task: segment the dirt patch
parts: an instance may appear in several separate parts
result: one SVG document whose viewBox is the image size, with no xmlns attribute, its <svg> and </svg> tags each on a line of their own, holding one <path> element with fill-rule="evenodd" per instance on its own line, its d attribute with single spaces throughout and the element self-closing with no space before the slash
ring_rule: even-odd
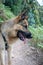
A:
<svg viewBox="0 0 43 65">
<path fill-rule="evenodd" d="M 43 52 L 41 51 L 39 50 L 41 49 L 37 49 L 31 46 L 30 46 L 28 42 L 25 43 L 27 44 L 25 44 L 19 40 L 18 43 L 13 45 L 13 49 L 11 53 L 11 65 L 43 65 Z M 7 53 L 6 51 L 6 64 L 7 63 L 8 63 L 7 60 L 8 60 Z M 0 43 L 2 43 L 3 39 L 2 42 L 0 37 Z M 8 64 L 7 64 L 7 65 L 8 65 Z"/>
<path fill-rule="evenodd" d="M 15 50 L 12 50 L 11 54 L 12 52 L 11 57 L 11 65 L 43 65 L 43 53 L 39 50 L 38 49 L 33 47 L 28 44 L 30 43 L 25 44 L 20 42 L 20 39 L 16 45 L 15 43 L 13 49 Z"/>
</svg>

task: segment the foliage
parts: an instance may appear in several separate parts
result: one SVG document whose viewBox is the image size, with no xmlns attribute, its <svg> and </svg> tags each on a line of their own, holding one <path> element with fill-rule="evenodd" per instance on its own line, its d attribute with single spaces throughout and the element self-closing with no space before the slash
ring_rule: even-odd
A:
<svg viewBox="0 0 43 65">
<path fill-rule="evenodd" d="M 24 7 L 24 5 L 23 0 L 5 0 L 5 3 L 4 4 L 10 7 L 12 12 L 16 15 L 17 15 L 21 12 Z"/>
<path fill-rule="evenodd" d="M 40 22 L 43 26 L 43 6 L 41 6 L 37 9 L 39 10 L 40 18 Z"/>
<path fill-rule="evenodd" d="M 34 7 L 35 8 L 33 12 L 34 12 L 35 16 L 35 20 L 37 25 L 40 25 L 40 18 L 39 20 L 40 16 L 39 18 L 39 12 L 37 7 L 36 6 L 35 4 Z"/>
<path fill-rule="evenodd" d="M 5 7 L 4 14 L 5 12 L 5 15 L 9 18 L 7 19 L 14 17 L 13 13 L 11 12 L 9 7 Z"/>
<path fill-rule="evenodd" d="M 7 19 L 14 17 L 13 13 L 11 11 L 10 8 L 2 4 L 0 4 L 0 12 L 2 10 L 4 12 L 0 13 L 0 15 L 2 14 L 4 16 L 7 17 Z M 0 22 L 4 21 L 4 17 L 0 16 Z M 3 13 L 3 14 L 2 13 Z"/>
<path fill-rule="evenodd" d="M 41 25 L 40 22 L 39 11 L 38 10 L 37 1 L 35 0 L 33 0 L 30 5 L 31 6 L 30 9 L 31 10 L 33 11 L 29 12 L 30 13 L 33 18 L 32 17 L 32 22 L 30 17 L 30 20 L 31 24 L 33 21 L 35 21 L 33 22 L 37 25 Z M 32 13 L 33 14 L 31 14 L 31 13 Z M 34 16 L 33 17 L 33 15 L 34 15 Z M 34 20 L 33 20 L 33 19 L 34 19 Z"/>
<path fill-rule="evenodd" d="M 39 12 L 38 9 L 39 5 L 36 0 L 5 0 L 5 4 L 4 2 L 5 5 L 10 7 L 12 12 L 15 14 L 13 15 L 18 15 L 18 14 L 22 12 L 20 11 L 23 11 L 25 9 L 30 9 L 28 10 L 28 14 L 29 18 L 28 21 L 30 24 L 31 25 L 36 25 L 34 24 L 41 25 L 40 22 Z M 31 18 L 32 15 L 32 20 Z M 30 16 L 30 14 L 31 14 L 31 15 Z M 34 15 L 34 16 L 33 17 L 33 15 Z"/>
<path fill-rule="evenodd" d="M 28 14 L 29 18 L 28 19 L 29 24 L 35 26 L 35 22 L 34 15 L 32 12 L 32 8 Z"/>
<path fill-rule="evenodd" d="M 32 34 L 33 39 L 32 40 L 32 44 L 34 42 L 35 47 L 36 45 L 42 47 L 43 47 L 43 26 L 40 27 L 38 26 L 35 28 L 31 26 L 29 26 L 29 29 Z"/>
</svg>

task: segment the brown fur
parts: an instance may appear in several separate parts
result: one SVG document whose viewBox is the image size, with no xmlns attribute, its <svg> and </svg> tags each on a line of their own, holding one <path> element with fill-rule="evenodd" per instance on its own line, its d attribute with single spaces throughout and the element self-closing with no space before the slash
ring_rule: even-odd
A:
<svg viewBox="0 0 43 65">
<path fill-rule="evenodd" d="M 17 41 L 18 40 L 19 40 L 17 37 L 17 32 L 18 30 L 22 30 L 26 31 L 26 29 L 20 24 L 27 25 L 28 27 L 28 23 L 26 19 L 28 18 L 26 16 L 22 21 L 21 15 L 17 16 L 16 17 L 9 20 L 8 20 L 1 25 L 1 33 L 4 34 L 5 37 L 8 43 L 9 47 L 7 51 L 8 51 L 8 65 L 12 65 L 9 63 L 11 63 L 10 59 L 10 55 L 11 53 L 10 54 L 11 49 L 11 45 Z M 4 62 L 3 61 L 3 63 L 4 63 Z"/>
</svg>

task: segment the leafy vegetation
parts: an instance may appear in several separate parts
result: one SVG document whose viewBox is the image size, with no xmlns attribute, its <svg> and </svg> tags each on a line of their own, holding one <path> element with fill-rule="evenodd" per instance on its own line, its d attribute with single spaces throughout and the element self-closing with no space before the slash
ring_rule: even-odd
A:
<svg viewBox="0 0 43 65">
<path fill-rule="evenodd" d="M 2 4 L 0 4 L 0 22 L 2 22 L 6 20 L 7 19 L 14 17 L 14 14 L 12 13 L 10 8 L 9 7 Z"/>
<path fill-rule="evenodd" d="M 18 15 L 24 7 L 24 3 L 22 3 L 26 1 L 23 0 L 5 0 L 5 4 L 4 2 L 5 5 L 10 7 L 12 12 L 16 15 Z M 6 2 L 7 2 L 7 3 L 6 4 Z"/>
<path fill-rule="evenodd" d="M 41 6 L 38 8 L 40 16 L 40 22 L 42 26 L 43 24 L 43 6 Z"/>
<path fill-rule="evenodd" d="M 33 26 L 29 26 L 29 29 L 32 34 L 33 39 L 32 40 L 31 42 L 36 46 L 42 47 L 43 49 L 43 26 L 39 27 L 38 25 L 35 29 Z"/>
</svg>

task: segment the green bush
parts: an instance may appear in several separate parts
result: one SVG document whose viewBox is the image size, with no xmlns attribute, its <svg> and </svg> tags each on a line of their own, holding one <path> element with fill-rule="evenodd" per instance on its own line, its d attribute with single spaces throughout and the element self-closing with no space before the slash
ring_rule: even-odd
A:
<svg viewBox="0 0 43 65">
<path fill-rule="evenodd" d="M 7 19 L 15 17 L 13 13 L 12 13 L 10 8 L 9 7 L 2 4 L 0 4 L 0 10 L 2 10 L 4 14 L 5 17 L 7 17 Z M 3 22 L 4 20 L 4 19 L 1 15 L 0 17 L 0 22 Z"/>
<path fill-rule="evenodd" d="M 11 8 L 11 10 L 15 15 L 18 15 L 24 7 L 24 4 L 23 4 L 24 3 L 23 0 L 5 0 L 5 3 L 4 3 L 6 6 L 9 6 Z M 23 2 L 23 3 L 22 2 Z"/>
<path fill-rule="evenodd" d="M 32 38 L 32 43 L 34 43 L 34 45 L 41 46 L 39 47 L 43 48 L 43 26 L 40 27 L 38 26 L 35 28 L 31 26 L 30 25 L 28 30 L 32 33 L 33 40 Z"/>
<path fill-rule="evenodd" d="M 4 11 L 5 15 L 9 18 L 7 19 L 12 18 L 14 17 L 14 15 L 11 11 L 9 7 L 5 7 Z"/>
</svg>

